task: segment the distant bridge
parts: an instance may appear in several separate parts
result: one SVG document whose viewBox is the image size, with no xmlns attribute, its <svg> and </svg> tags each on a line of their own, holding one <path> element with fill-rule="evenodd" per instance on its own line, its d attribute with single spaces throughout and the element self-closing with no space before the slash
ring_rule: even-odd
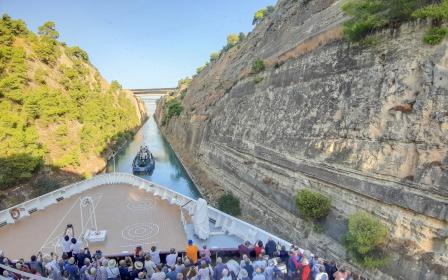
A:
<svg viewBox="0 0 448 280">
<path fill-rule="evenodd" d="M 155 96 L 166 95 L 166 94 L 175 90 L 177 89 L 175 88 L 155 88 L 151 89 L 128 89 L 135 94 L 135 95 L 144 97 L 145 96 Z"/>
</svg>

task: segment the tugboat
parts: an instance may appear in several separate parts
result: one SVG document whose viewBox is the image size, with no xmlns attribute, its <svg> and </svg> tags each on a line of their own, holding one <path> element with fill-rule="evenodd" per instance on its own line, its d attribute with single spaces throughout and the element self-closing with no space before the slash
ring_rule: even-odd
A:
<svg viewBox="0 0 448 280">
<path fill-rule="evenodd" d="M 143 146 L 145 147 L 141 147 L 139 151 L 133 161 L 133 173 L 135 174 L 137 173 L 152 174 L 153 171 L 155 167 L 155 162 L 154 158 L 152 154 L 149 150 L 147 146 Z"/>
</svg>

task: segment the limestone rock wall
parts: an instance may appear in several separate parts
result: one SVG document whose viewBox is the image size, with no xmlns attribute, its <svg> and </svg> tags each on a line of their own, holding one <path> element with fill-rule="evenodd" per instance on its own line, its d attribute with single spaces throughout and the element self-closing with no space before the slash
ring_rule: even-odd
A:
<svg viewBox="0 0 448 280">
<path fill-rule="evenodd" d="M 364 271 L 364 276 L 373 279 L 447 279 L 448 269 L 448 41 L 434 47 L 422 44 L 421 37 L 427 26 L 423 23 L 412 23 L 393 31 L 383 31 L 379 45 L 366 47 L 349 44 L 342 39 L 340 23 L 344 20 L 339 1 L 311 1 L 306 5 L 301 1 L 279 1 L 273 15 L 259 24 L 243 43 L 229 51 L 194 79 L 183 102 L 184 109 L 180 117 L 172 119 L 167 126 L 161 126 L 163 132 L 195 176 L 203 193 L 213 201 L 219 191 L 231 191 L 242 198 L 245 219 L 329 258 L 335 258 L 350 265 L 341 242 L 345 233 L 348 214 L 361 210 L 373 214 L 389 227 L 393 240 L 389 246 L 392 258 L 391 266 L 378 271 Z M 302 187 L 319 191 L 332 199 L 333 211 L 322 224 L 325 233 L 317 233 L 296 215 L 295 195 Z M 257 75 L 250 75 L 250 65 L 256 57 L 267 61 L 267 70 Z M 163 99 L 156 113 L 159 124 L 163 114 Z"/>
</svg>

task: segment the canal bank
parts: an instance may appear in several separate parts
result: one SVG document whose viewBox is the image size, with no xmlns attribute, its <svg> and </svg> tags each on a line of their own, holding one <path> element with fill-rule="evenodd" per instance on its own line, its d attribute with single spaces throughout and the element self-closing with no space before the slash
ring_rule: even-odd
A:
<svg viewBox="0 0 448 280">
<path fill-rule="evenodd" d="M 169 188 L 180 193 L 193 198 L 198 198 L 201 196 L 197 188 L 188 173 L 175 153 L 160 131 L 152 115 L 155 112 L 157 100 L 161 97 L 152 96 L 143 98 L 149 117 L 145 124 L 141 127 L 127 147 L 117 154 L 115 158 L 115 171 L 118 172 L 132 173 L 132 161 L 139 150 L 141 146 L 147 146 L 153 154 L 156 162 L 154 172 L 150 175 L 140 175 L 138 176 Z M 108 164 L 107 172 L 114 172 L 114 160 L 112 159 Z"/>
</svg>

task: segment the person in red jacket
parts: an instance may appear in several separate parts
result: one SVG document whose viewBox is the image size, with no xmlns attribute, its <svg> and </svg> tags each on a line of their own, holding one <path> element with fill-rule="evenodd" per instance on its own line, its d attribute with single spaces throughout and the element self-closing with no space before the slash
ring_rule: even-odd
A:
<svg viewBox="0 0 448 280">
<path fill-rule="evenodd" d="M 309 280 L 310 278 L 311 271 L 309 263 L 307 258 L 304 258 L 302 261 L 302 267 L 301 280 Z"/>
</svg>

